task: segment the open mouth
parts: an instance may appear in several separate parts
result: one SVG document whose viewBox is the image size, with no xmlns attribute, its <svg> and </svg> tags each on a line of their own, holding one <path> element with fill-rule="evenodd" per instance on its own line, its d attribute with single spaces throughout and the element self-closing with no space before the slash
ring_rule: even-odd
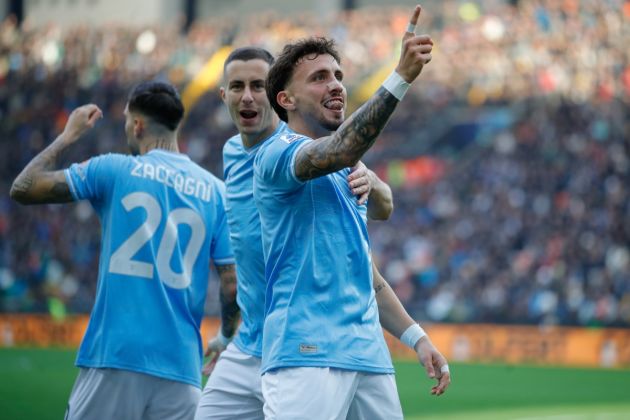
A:
<svg viewBox="0 0 630 420">
<path fill-rule="evenodd" d="M 335 111 L 342 111 L 344 107 L 344 103 L 342 99 L 340 98 L 333 98 L 326 100 L 323 104 L 325 108 Z"/>
<path fill-rule="evenodd" d="M 251 110 L 241 110 L 239 113 L 242 118 L 247 120 L 255 118 L 258 114 L 258 112 Z"/>
</svg>

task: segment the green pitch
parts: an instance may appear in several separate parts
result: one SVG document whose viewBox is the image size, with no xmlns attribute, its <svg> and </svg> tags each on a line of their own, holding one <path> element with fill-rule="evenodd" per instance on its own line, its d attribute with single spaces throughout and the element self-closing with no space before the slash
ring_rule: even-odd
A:
<svg viewBox="0 0 630 420">
<path fill-rule="evenodd" d="M 429 391 L 432 383 L 417 363 L 399 362 L 396 366 L 398 387 L 404 409 L 406 419 L 469 419 L 476 420 L 523 419 L 576 420 L 599 419 L 613 420 L 630 419 L 630 370 L 577 369 L 522 366 L 451 364 L 453 382 L 447 393 L 440 397 L 430 396 Z M 50 349 L 0 349 L 0 417 L 5 420 L 61 419 L 77 370 L 73 367 L 74 351 Z"/>
</svg>

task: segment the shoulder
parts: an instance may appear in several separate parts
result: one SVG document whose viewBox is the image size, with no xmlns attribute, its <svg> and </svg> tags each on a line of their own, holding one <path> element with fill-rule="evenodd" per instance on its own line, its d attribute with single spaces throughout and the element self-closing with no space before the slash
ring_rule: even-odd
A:
<svg viewBox="0 0 630 420">
<path fill-rule="evenodd" d="M 290 153 L 304 143 L 313 140 L 308 137 L 294 132 L 280 132 L 263 145 L 260 150 L 256 159 L 258 161 L 262 161 L 268 159 L 274 159 L 283 154 Z"/>
<path fill-rule="evenodd" d="M 243 149 L 243 146 L 242 139 L 239 133 L 238 135 L 233 136 L 226 141 L 223 147 L 223 151 L 224 155 L 230 153 L 237 153 Z"/>
</svg>

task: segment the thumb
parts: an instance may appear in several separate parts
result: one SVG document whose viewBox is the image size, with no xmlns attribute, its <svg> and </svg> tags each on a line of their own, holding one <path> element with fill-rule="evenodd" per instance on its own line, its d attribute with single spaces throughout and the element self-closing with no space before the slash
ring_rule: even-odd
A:
<svg viewBox="0 0 630 420">
<path fill-rule="evenodd" d="M 428 360 L 424 362 L 425 368 L 425 369 L 429 378 L 433 379 L 436 376 L 435 371 L 434 364 L 433 366 L 432 360 Z"/>
</svg>

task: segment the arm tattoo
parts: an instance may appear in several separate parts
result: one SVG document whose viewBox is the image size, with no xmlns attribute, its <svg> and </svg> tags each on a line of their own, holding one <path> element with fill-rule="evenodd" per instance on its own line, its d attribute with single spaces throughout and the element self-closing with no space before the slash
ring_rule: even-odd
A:
<svg viewBox="0 0 630 420">
<path fill-rule="evenodd" d="M 381 282 L 378 284 L 374 285 L 374 289 L 376 295 L 377 294 L 383 289 L 386 288 L 387 284 L 386 282 Z"/>
<path fill-rule="evenodd" d="M 64 176 L 53 171 L 58 157 L 66 148 L 66 143 L 60 140 L 61 135 L 52 143 L 35 157 L 29 163 L 18 176 L 13 183 L 11 190 L 11 196 L 24 204 L 64 202 L 71 201 L 72 197 Z"/>
<path fill-rule="evenodd" d="M 232 337 L 235 333 L 240 316 L 240 309 L 238 306 L 236 299 L 236 281 L 235 264 L 225 265 L 217 266 L 217 271 L 219 274 L 221 281 L 220 304 L 221 302 L 221 324 L 222 334 L 226 337 Z"/>
<path fill-rule="evenodd" d="M 358 110 L 331 136 L 316 142 L 311 143 L 303 148 L 296 158 L 295 172 L 299 179 L 304 180 L 313 179 L 336 171 L 346 167 L 353 166 L 372 145 L 392 114 L 399 102 L 386 88 L 380 87 L 378 91 Z"/>
</svg>

